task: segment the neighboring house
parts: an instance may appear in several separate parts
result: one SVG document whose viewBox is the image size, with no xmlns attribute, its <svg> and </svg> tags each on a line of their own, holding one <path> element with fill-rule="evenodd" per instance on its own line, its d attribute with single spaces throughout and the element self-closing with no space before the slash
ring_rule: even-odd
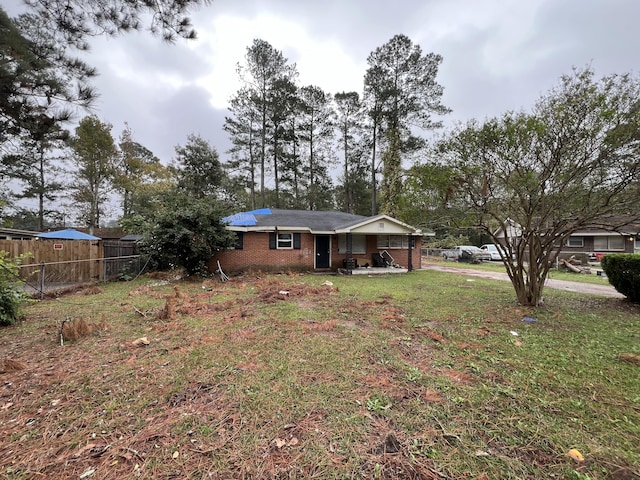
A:
<svg viewBox="0 0 640 480">
<path fill-rule="evenodd" d="M 580 253 L 596 254 L 598 256 L 609 253 L 636 253 L 640 252 L 640 224 L 630 223 L 617 231 L 612 231 L 601 228 L 591 228 L 580 230 L 572 234 L 562 247 L 561 251 L 563 254 Z M 506 242 L 508 238 L 512 242 L 520 236 L 521 229 L 519 225 L 513 221 L 507 220 L 508 230 L 506 236 L 502 230 L 497 231 L 496 235 L 502 243 Z"/>
<path fill-rule="evenodd" d="M 315 211 L 267 209 L 239 213 L 223 219 L 228 224 L 227 228 L 237 233 L 237 242 L 235 248 L 219 252 L 212 259 L 212 270 L 216 270 L 218 261 L 223 270 L 231 272 L 254 269 L 271 271 L 283 269 L 324 271 L 346 267 L 350 269 L 367 265 L 374 266 L 374 255 L 386 251 L 399 266 L 412 270 L 420 267 L 421 231 L 396 219 L 383 215 L 369 217 L 334 211 Z"/>
<path fill-rule="evenodd" d="M 0 240 L 26 240 L 33 239 L 39 232 L 9 228 L 0 228 Z"/>
<path fill-rule="evenodd" d="M 633 253 L 640 252 L 640 225 L 631 225 L 619 232 L 613 232 L 600 229 L 586 229 L 572 234 L 568 241 L 562 246 L 562 251 L 567 253 L 576 252 L 583 252 L 599 254 L 616 253 Z"/>
</svg>

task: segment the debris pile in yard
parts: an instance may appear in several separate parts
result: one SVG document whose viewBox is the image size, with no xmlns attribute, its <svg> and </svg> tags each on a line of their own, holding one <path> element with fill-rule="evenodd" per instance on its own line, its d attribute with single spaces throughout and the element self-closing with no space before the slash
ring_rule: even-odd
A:
<svg viewBox="0 0 640 480">
<path fill-rule="evenodd" d="M 569 271 L 574 273 L 585 274 L 591 274 L 591 267 L 582 265 L 582 261 L 577 259 L 573 256 L 569 257 L 571 258 L 565 259 L 560 259 L 558 263 L 560 267 L 563 267 Z"/>
<path fill-rule="evenodd" d="M 102 326 L 88 323 L 83 317 L 70 320 L 63 319 L 59 333 L 61 340 L 68 341 L 76 341 L 81 338 L 89 335 L 95 331 L 99 330 Z"/>
<path fill-rule="evenodd" d="M 334 287 L 326 285 L 318 287 L 305 284 L 297 284 L 289 285 L 285 287 L 277 283 L 273 284 L 269 282 L 260 289 L 262 290 L 259 296 L 259 301 L 266 303 L 272 303 L 292 298 L 299 298 L 323 296 L 331 293 L 336 290 Z"/>
</svg>

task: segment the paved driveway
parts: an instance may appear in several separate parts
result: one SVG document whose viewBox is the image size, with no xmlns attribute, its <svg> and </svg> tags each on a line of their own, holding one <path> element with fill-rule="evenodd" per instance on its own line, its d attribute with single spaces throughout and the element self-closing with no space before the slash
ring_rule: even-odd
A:
<svg viewBox="0 0 640 480">
<path fill-rule="evenodd" d="M 561 280 L 547 279 L 545 283 L 545 287 L 557 289 L 572 292 L 610 297 L 615 298 L 626 298 L 625 296 L 616 291 L 614 287 L 610 285 L 599 285 L 580 282 L 576 282 Z M 450 266 L 427 264 L 424 268 L 428 270 L 434 270 L 446 272 L 462 274 L 476 277 L 493 279 L 497 280 L 510 281 L 508 275 L 502 272 L 492 272 L 454 266 Z"/>
</svg>

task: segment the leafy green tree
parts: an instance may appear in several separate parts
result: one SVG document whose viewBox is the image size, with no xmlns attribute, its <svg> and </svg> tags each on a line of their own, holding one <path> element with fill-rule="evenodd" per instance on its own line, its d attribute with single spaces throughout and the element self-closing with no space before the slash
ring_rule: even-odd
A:
<svg viewBox="0 0 640 480">
<path fill-rule="evenodd" d="M 175 181 L 174 185 L 165 185 L 160 191 L 148 191 L 138 200 L 144 200 L 148 208 L 140 209 L 139 213 L 122 223 L 142 233 L 141 249 L 155 260 L 160 268 L 183 267 L 189 275 L 209 275 L 208 263 L 216 251 L 234 246 L 236 235 L 226 230 L 226 225 L 220 220 L 231 213 L 231 205 L 236 205 L 236 187 L 227 177 L 226 172 L 220 163 L 217 151 L 202 137 L 195 135 L 189 135 L 186 145 L 176 147 L 175 163 L 172 167 Z"/>
<path fill-rule="evenodd" d="M 608 278 L 609 282 L 617 291 L 625 296 L 630 301 L 636 303 L 640 303 L 640 254 L 617 254 L 613 255 L 607 255 L 602 258 L 601 265 Z"/>
<path fill-rule="evenodd" d="M 61 213 L 58 211 L 51 211 L 45 216 L 43 228 L 40 228 L 39 211 L 26 208 L 15 208 L 3 218 L 3 226 L 11 228 L 34 231 L 44 230 L 64 224 L 61 220 Z"/>
<path fill-rule="evenodd" d="M 385 73 L 381 66 L 374 65 L 367 69 L 364 80 L 364 102 L 367 114 L 369 133 L 368 137 L 371 155 L 370 160 L 370 169 L 371 209 L 370 214 L 375 216 L 378 212 L 378 182 L 377 177 L 379 172 L 380 152 L 379 144 L 384 138 L 384 106 L 386 98 Z"/>
<path fill-rule="evenodd" d="M 183 267 L 189 275 L 209 276 L 208 263 L 215 252 L 232 247 L 235 243 L 236 237 L 233 232 L 228 231 L 221 219 L 231 213 L 226 204 L 214 198 L 194 196 L 183 190 L 176 189 L 165 192 L 162 196 L 162 208 L 154 213 L 140 244 L 141 250 L 156 260 L 160 268 Z"/>
<path fill-rule="evenodd" d="M 398 129 L 393 128 L 386 131 L 386 135 L 387 145 L 382 157 L 382 182 L 381 186 L 382 202 L 380 212 L 394 217 L 398 217 L 400 212 L 399 203 L 399 197 L 402 191 L 402 168 L 401 139 Z"/>
<path fill-rule="evenodd" d="M 128 217 L 136 212 L 135 198 L 144 188 L 155 187 L 161 182 L 168 182 L 171 175 L 169 171 L 151 151 L 133 139 L 133 132 L 126 123 L 119 140 L 119 153 L 118 162 L 115 169 L 114 186 L 121 193 L 122 201 L 123 217 Z"/>
<path fill-rule="evenodd" d="M 10 228 L 12 224 L 10 219 L 7 218 L 7 209 L 10 203 L 10 198 L 11 193 L 7 187 L 0 183 L 0 225 Z"/>
<path fill-rule="evenodd" d="M 382 202 L 381 210 L 390 214 L 398 214 L 397 201 L 402 188 L 402 156 L 421 148 L 424 142 L 413 134 L 413 128 L 432 129 L 441 126 L 440 122 L 433 119 L 433 115 L 444 115 L 450 111 L 441 102 L 443 88 L 436 81 L 439 65 L 442 61 L 442 56 L 432 53 L 423 55 L 421 47 L 414 44 L 406 35 L 396 35 L 385 44 L 372 52 L 367 59 L 369 66 L 365 79 L 365 90 L 371 98 L 369 113 L 374 123 L 373 137 L 374 144 L 378 138 L 377 128 L 384 128 L 386 144 L 386 150 L 383 155 Z"/>
<path fill-rule="evenodd" d="M 177 179 L 178 188 L 191 195 L 201 198 L 212 196 L 222 197 L 223 178 L 225 173 L 220 162 L 218 153 L 206 140 L 199 136 L 191 134 L 188 138 L 185 146 L 176 146 L 175 150 L 176 154 L 174 169 Z"/>
<path fill-rule="evenodd" d="M 75 130 L 76 134 L 70 141 L 74 154 L 71 160 L 76 169 L 73 173 L 73 179 L 70 186 L 71 196 L 80 212 L 81 218 L 85 221 L 91 232 L 99 226 L 104 203 L 107 199 L 107 194 L 113 190 L 113 183 L 116 173 L 117 151 L 114 140 L 111 134 L 112 125 L 101 122 L 96 116 L 89 116 L 82 119 Z"/>
<path fill-rule="evenodd" d="M 128 31 L 141 29 L 144 21 L 148 21 L 149 30 L 170 42 L 179 37 L 190 39 L 196 37 L 188 15 L 193 7 L 210 4 L 210 0 L 157 0 L 152 1 L 124 0 L 25 0 L 30 12 L 20 16 L 15 20 L 10 19 L 0 6 L 0 114 L 0 149 L 25 129 L 37 128 L 41 123 L 50 124 L 70 119 L 74 107 L 88 107 L 96 96 L 88 81 L 97 73 L 81 61 L 69 55 L 68 48 L 73 47 L 88 50 L 87 38 L 99 35 L 114 36 Z"/>
<path fill-rule="evenodd" d="M 640 81 L 628 75 L 610 75 L 596 82 L 592 70 L 586 69 L 562 77 L 558 86 L 539 99 L 531 113 L 510 113 L 481 123 L 474 121 L 458 128 L 441 146 L 440 155 L 448 160 L 456 174 L 450 186 L 465 209 L 467 221 L 482 231 L 497 244 L 502 239 L 498 232 L 505 232 L 508 251 L 516 260 L 507 259 L 505 263 L 519 302 L 524 305 L 536 306 L 541 303 L 544 284 L 554 259 L 571 234 L 579 230 L 597 227 L 614 230 L 639 218 L 640 193 L 637 187 L 640 177 Z"/>
<path fill-rule="evenodd" d="M 401 214 L 398 218 L 411 225 L 419 226 L 424 230 L 433 230 L 438 238 L 458 235 L 461 228 L 465 228 L 464 218 L 451 186 L 455 178 L 455 172 L 453 168 L 435 161 L 423 163 L 417 163 L 407 170 L 404 181 L 403 189 L 399 202 Z"/>
</svg>

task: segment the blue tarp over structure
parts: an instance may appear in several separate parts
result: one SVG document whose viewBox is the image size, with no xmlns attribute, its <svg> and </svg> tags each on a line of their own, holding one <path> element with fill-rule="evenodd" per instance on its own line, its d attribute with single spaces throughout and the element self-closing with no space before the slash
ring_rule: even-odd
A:
<svg viewBox="0 0 640 480">
<path fill-rule="evenodd" d="M 78 240 L 100 240 L 100 238 L 72 229 L 66 229 L 62 230 L 37 234 L 36 237 L 47 239 L 55 239 Z"/>
<path fill-rule="evenodd" d="M 247 212 L 238 213 L 224 218 L 221 220 L 231 226 L 255 226 L 257 222 L 255 215 L 270 215 L 272 211 L 268 208 L 259 209 Z"/>
</svg>

